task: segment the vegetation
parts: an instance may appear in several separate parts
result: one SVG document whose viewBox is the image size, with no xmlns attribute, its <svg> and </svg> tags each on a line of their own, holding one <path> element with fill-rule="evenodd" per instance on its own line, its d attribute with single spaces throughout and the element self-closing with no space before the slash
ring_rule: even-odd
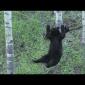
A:
<svg viewBox="0 0 85 85">
<path fill-rule="evenodd" d="M 42 64 L 34 64 L 32 61 L 32 59 L 36 59 L 41 57 L 42 55 L 46 54 L 49 48 L 49 41 L 44 40 L 43 35 L 43 34 L 45 31 L 45 25 L 49 23 L 49 24 L 53 25 L 55 21 L 55 17 L 56 16 L 52 15 L 52 11 L 13 11 L 12 16 L 13 22 L 13 30 L 14 48 L 14 52 L 15 70 L 15 74 L 84 74 L 85 72 L 85 68 L 84 64 L 85 60 L 84 61 L 84 56 L 82 56 L 82 51 L 80 43 L 82 25 L 81 22 L 81 11 L 64 11 L 63 14 L 63 18 L 64 22 L 70 25 L 70 29 L 73 28 L 81 28 L 81 29 L 69 32 L 66 36 L 66 37 L 63 41 L 63 55 L 60 62 L 59 63 L 56 67 L 53 67 L 48 69 Z M 5 45 L 5 34 L 4 23 L 3 18 L 4 20 L 3 11 L 1 11 L 0 14 L 0 49 L 0 74 L 6 74 L 6 62 Z"/>
</svg>

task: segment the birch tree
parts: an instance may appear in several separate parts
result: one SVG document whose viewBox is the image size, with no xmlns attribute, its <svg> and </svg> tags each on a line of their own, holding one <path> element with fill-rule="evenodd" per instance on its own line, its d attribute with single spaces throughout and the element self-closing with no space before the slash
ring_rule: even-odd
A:
<svg viewBox="0 0 85 85">
<path fill-rule="evenodd" d="M 10 11 L 4 11 L 4 19 L 5 29 L 5 33 L 6 45 L 6 49 L 7 63 L 7 74 L 13 74 L 14 72 L 14 66 L 13 59 L 14 55 L 13 44 L 12 29 L 12 12 Z"/>
<path fill-rule="evenodd" d="M 82 36 L 81 43 L 84 44 L 85 44 L 85 11 L 82 11 Z"/>
<path fill-rule="evenodd" d="M 62 24 L 63 24 L 62 11 L 54 11 L 55 17 L 55 25 L 60 27 L 61 25 Z M 56 73 L 57 66 L 53 67 L 53 69 L 47 72 L 50 73 L 52 74 L 53 72 L 53 74 Z M 61 33 L 61 29 L 59 29 L 60 31 Z"/>
<path fill-rule="evenodd" d="M 61 24 L 63 24 L 62 11 L 54 11 L 55 17 L 56 17 L 55 22 L 56 26 L 59 26 L 60 28 Z"/>
</svg>

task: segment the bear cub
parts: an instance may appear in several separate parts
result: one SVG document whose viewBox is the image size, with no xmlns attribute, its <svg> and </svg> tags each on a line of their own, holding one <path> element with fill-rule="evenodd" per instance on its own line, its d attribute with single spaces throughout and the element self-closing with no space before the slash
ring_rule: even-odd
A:
<svg viewBox="0 0 85 85">
<path fill-rule="evenodd" d="M 58 64 L 61 58 L 63 49 L 62 48 L 62 41 L 65 37 L 66 33 L 69 31 L 69 27 L 63 24 L 59 27 L 50 27 L 50 25 L 47 25 L 46 28 L 46 33 L 45 38 L 50 41 L 50 44 L 49 49 L 47 54 L 43 56 L 39 59 L 35 60 L 32 61 L 35 63 L 41 63 L 45 64 L 46 67 L 49 68 L 54 66 Z"/>
</svg>

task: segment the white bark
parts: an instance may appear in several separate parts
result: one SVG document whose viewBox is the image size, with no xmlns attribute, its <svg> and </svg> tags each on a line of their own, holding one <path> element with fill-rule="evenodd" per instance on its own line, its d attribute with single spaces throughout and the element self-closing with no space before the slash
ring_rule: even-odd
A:
<svg viewBox="0 0 85 85">
<path fill-rule="evenodd" d="M 82 39 L 81 43 L 84 44 L 85 44 L 85 11 L 82 11 L 82 27 L 83 25 L 82 32 L 82 38 L 81 41 Z"/>
<path fill-rule="evenodd" d="M 6 45 L 6 49 L 7 63 L 7 74 L 13 74 L 14 72 L 14 68 L 13 59 L 14 55 L 13 44 L 12 29 L 12 12 L 10 11 L 4 11 L 4 17 L 5 29 L 5 33 Z"/>
<path fill-rule="evenodd" d="M 61 26 L 61 24 L 63 24 L 62 11 L 54 11 L 54 13 L 56 17 L 56 18 L 55 22 L 56 26 Z"/>
</svg>

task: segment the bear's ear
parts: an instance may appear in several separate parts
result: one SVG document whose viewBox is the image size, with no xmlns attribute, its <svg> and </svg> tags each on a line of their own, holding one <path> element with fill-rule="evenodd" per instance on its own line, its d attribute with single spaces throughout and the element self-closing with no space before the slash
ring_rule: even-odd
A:
<svg viewBox="0 0 85 85">
<path fill-rule="evenodd" d="M 66 25 L 65 27 L 65 31 L 66 33 L 69 32 L 69 26 Z"/>
<path fill-rule="evenodd" d="M 70 30 L 69 29 L 68 25 L 64 24 L 62 25 L 61 26 L 62 33 L 66 33 Z"/>
<path fill-rule="evenodd" d="M 46 27 L 46 31 L 49 32 L 50 32 L 50 25 L 47 25 Z"/>
</svg>

